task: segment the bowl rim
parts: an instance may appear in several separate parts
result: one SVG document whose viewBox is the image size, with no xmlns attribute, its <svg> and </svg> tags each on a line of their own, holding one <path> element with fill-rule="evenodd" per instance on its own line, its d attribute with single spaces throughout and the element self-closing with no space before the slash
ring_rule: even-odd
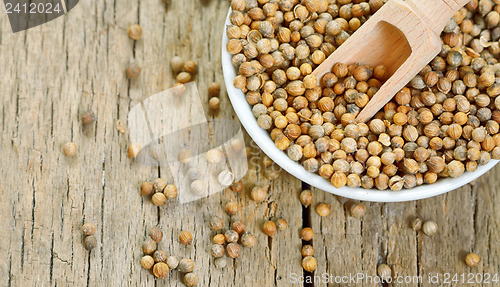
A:
<svg viewBox="0 0 500 287">
<path fill-rule="evenodd" d="M 277 148 L 267 132 L 259 127 L 250 106 L 246 101 L 244 93 L 240 90 L 234 87 L 233 82 L 236 75 L 236 69 L 232 66 L 231 56 L 226 50 L 228 39 L 226 32 L 226 26 L 231 25 L 229 18 L 231 11 L 230 7 L 224 25 L 222 41 L 221 54 L 224 81 L 228 95 L 235 112 L 246 131 L 266 155 L 270 157 L 273 161 L 290 174 L 313 187 L 317 188 L 332 194 L 347 198 L 364 201 L 379 202 L 401 202 L 410 201 L 428 198 L 443 194 L 465 185 L 478 178 L 494 167 L 500 161 L 492 160 L 486 165 L 478 167 L 477 171 L 473 172 L 466 172 L 461 176 L 457 178 L 447 178 L 438 180 L 438 182 L 428 185 L 423 185 L 410 189 L 405 189 L 398 191 L 356 188 L 346 187 L 340 188 L 336 188 L 327 180 L 316 174 L 308 172 L 298 163 L 292 160 L 282 151 Z"/>
</svg>

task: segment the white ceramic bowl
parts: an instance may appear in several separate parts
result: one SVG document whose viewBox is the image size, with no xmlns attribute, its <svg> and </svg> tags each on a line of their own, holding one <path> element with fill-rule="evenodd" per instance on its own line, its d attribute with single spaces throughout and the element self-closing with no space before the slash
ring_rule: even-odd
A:
<svg viewBox="0 0 500 287">
<path fill-rule="evenodd" d="M 298 163 L 293 161 L 283 152 L 277 148 L 267 132 L 259 127 L 255 118 L 252 113 L 250 105 L 246 101 L 245 96 L 241 90 L 237 89 L 233 86 L 233 81 L 236 76 L 236 70 L 233 66 L 231 60 L 231 56 L 226 50 L 226 46 L 228 39 L 225 31 L 227 25 L 230 25 L 229 16 L 231 9 L 227 17 L 223 32 L 222 47 L 222 64 L 225 83 L 230 100 L 240 121 L 248 133 L 266 155 L 270 157 L 273 161 L 295 177 L 310 185 L 336 195 L 348 198 L 365 201 L 384 202 L 396 202 L 409 201 L 427 198 L 439 195 L 456 189 L 470 182 L 479 177 L 495 166 L 499 162 L 493 160 L 485 166 L 479 167 L 475 173 L 467 172 L 458 178 L 439 179 L 436 183 L 429 185 L 424 185 L 411 189 L 404 189 L 400 191 L 382 191 L 374 189 L 351 188 L 347 187 L 338 189 L 332 186 L 330 182 L 316 174 L 308 172 Z"/>
</svg>

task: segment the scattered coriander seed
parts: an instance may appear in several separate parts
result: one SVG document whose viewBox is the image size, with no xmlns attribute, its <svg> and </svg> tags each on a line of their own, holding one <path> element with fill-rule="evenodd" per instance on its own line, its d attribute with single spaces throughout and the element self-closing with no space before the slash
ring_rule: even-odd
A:
<svg viewBox="0 0 500 287">
<path fill-rule="evenodd" d="M 285 230 L 286 229 L 288 225 L 286 220 L 282 218 L 281 218 L 277 220 L 276 221 L 276 225 L 278 230 L 281 231 Z"/>
<path fill-rule="evenodd" d="M 176 77 L 177 82 L 182 83 L 180 84 L 185 84 L 191 81 L 192 77 L 190 73 L 186 72 L 180 72 Z"/>
<path fill-rule="evenodd" d="M 197 275 L 194 273 L 188 273 L 184 275 L 183 283 L 188 287 L 195 286 L 197 285 L 199 280 Z"/>
<path fill-rule="evenodd" d="M 63 151 L 64 155 L 68 157 L 72 157 L 76 155 L 77 151 L 77 145 L 73 142 L 67 142 L 63 147 Z"/>
<path fill-rule="evenodd" d="M 153 267 L 153 272 L 154 276 L 158 278 L 163 280 L 168 276 L 169 268 L 167 264 L 163 262 L 157 262 Z"/>
<path fill-rule="evenodd" d="M 220 184 L 224 187 L 227 187 L 231 185 L 234 180 L 234 176 L 233 175 L 230 171 L 226 170 L 223 171 L 218 174 L 218 180 Z"/>
<path fill-rule="evenodd" d="M 141 196 L 145 196 L 150 195 L 153 191 L 153 185 L 149 182 L 142 182 L 140 188 L 140 192 Z"/>
<path fill-rule="evenodd" d="M 314 231 L 309 227 L 305 227 L 307 228 L 303 228 L 300 233 L 300 238 L 305 241 L 309 241 L 313 239 L 314 235 Z"/>
<path fill-rule="evenodd" d="M 169 184 L 164 188 L 163 193 L 165 194 L 166 198 L 171 200 L 176 198 L 178 194 L 178 191 L 177 187 L 173 184 Z"/>
<path fill-rule="evenodd" d="M 195 61 L 189 60 L 188 62 L 187 60 L 184 66 L 184 71 L 192 75 L 196 74 L 198 71 L 197 65 Z"/>
<path fill-rule="evenodd" d="M 425 234 L 429 236 L 433 236 L 437 233 L 438 229 L 438 225 L 434 222 L 432 221 L 428 221 L 423 224 L 422 229 Z"/>
<path fill-rule="evenodd" d="M 415 218 L 411 221 L 411 227 L 414 231 L 418 231 L 421 230 L 423 223 L 422 219 L 417 217 Z"/>
<path fill-rule="evenodd" d="M 215 259 L 214 263 L 216 267 L 216 268 L 221 269 L 225 268 L 227 265 L 227 261 L 225 257 L 223 257 Z"/>
<path fill-rule="evenodd" d="M 139 40 L 141 38 L 142 34 L 142 29 L 140 25 L 136 24 L 133 24 L 128 27 L 128 35 L 131 39 L 135 40 Z"/>
<path fill-rule="evenodd" d="M 188 258 L 183 258 L 179 263 L 177 268 L 180 272 L 184 273 L 188 273 L 193 271 L 195 266 L 193 260 Z"/>
<path fill-rule="evenodd" d="M 276 224 L 272 221 L 266 221 L 263 226 L 263 231 L 267 236 L 272 237 L 276 235 L 277 228 Z"/>
<path fill-rule="evenodd" d="M 231 243 L 236 243 L 239 239 L 239 235 L 236 231 L 232 230 L 227 230 L 224 234 L 226 242 Z"/>
<path fill-rule="evenodd" d="M 86 111 L 81 117 L 82 125 L 85 127 L 90 125 L 94 123 L 96 118 L 95 115 L 96 114 L 92 111 Z"/>
<path fill-rule="evenodd" d="M 316 213 L 320 216 L 324 217 L 329 215 L 331 211 L 330 204 L 325 203 L 321 203 L 316 206 Z"/>
<path fill-rule="evenodd" d="M 161 178 L 158 178 L 153 181 L 153 187 L 155 192 L 163 192 L 167 184 L 165 180 Z"/>
<path fill-rule="evenodd" d="M 142 68 L 136 63 L 130 63 L 126 69 L 126 75 L 128 79 L 133 79 L 131 80 L 138 78 L 141 72 Z"/>
<path fill-rule="evenodd" d="M 159 207 L 163 206 L 166 202 L 167 200 L 166 196 L 162 193 L 160 192 L 156 192 L 158 193 L 153 194 L 152 199 L 153 204 Z"/>
<path fill-rule="evenodd" d="M 243 247 L 247 247 L 250 248 L 254 246 L 256 242 L 256 236 L 248 232 L 246 232 L 241 236 L 241 240 L 240 240 Z"/>
<path fill-rule="evenodd" d="M 171 59 L 170 64 L 173 73 L 179 73 L 183 70 L 184 66 L 184 62 L 181 57 L 177 56 L 175 56 Z"/>
<path fill-rule="evenodd" d="M 157 245 L 155 241 L 151 239 L 148 239 L 143 243 L 142 248 L 143 253 L 148 254 L 146 255 L 151 255 L 156 251 Z"/>
<path fill-rule="evenodd" d="M 214 244 L 211 249 L 211 253 L 214 258 L 219 258 L 225 255 L 225 249 L 223 245 L 219 244 Z"/>
<path fill-rule="evenodd" d="M 251 191 L 251 193 L 250 195 L 253 201 L 260 203 L 264 201 L 267 198 L 268 194 L 267 189 L 263 187 L 259 186 L 255 186 Z"/>
<path fill-rule="evenodd" d="M 314 256 L 314 250 L 313 246 L 309 245 L 304 245 L 302 248 L 301 253 L 303 257 L 312 256 Z"/>
<path fill-rule="evenodd" d="M 392 271 L 391 267 L 386 264 L 380 264 L 377 268 L 377 272 L 378 276 L 382 278 L 382 280 L 387 281 L 388 278 L 392 278 Z"/>
<path fill-rule="evenodd" d="M 317 260 L 312 256 L 306 256 L 302 261 L 302 266 L 305 271 L 309 272 L 313 272 L 317 267 Z"/>
<path fill-rule="evenodd" d="M 212 216 L 209 221 L 209 226 L 211 230 L 216 231 L 222 230 L 224 226 L 224 222 L 222 218 L 218 216 Z"/>
<path fill-rule="evenodd" d="M 129 145 L 128 150 L 128 158 L 132 159 L 136 158 L 139 154 L 141 150 L 141 146 L 137 143 L 133 143 Z"/>
<path fill-rule="evenodd" d="M 161 229 L 155 226 L 151 228 L 148 234 L 151 239 L 155 242 L 157 243 L 160 242 L 163 237 L 163 233 Z"/>
<path fill-rule="evenodd" d="M 207 187 L 205 183 L 201 180 L 195 180 L 190 184 L 190 188 L 195 194 L 199 196 L 203 196 L 205 195 L 207 191 Z"/>
<path fill-rule="evenodd" d="M 223 157 L 223 153 L 218 149 L 212 149 L 208 151 L 205 156 L 208 162 L 214 164 L 216 164 L 222 161 Z"/>
<path fill-rule="evenodd" d="M 210 98 L 209 102 L 209 106 L 211 110 L 218 110 L 220 106 L 220 99 L 217 97 L 213 97 L 211 98 Z"/>
<path fill-rule="evenodd" d="M 86 236 L 94 235 L 96 230 L 96 228 L 94 224 L 92 223 L 85 223 L 82 227 L 81 229 L 83 234 Z"/>
<path fill-rule="evenodd" d="M 179 259 L 178 261 L 177 257 L 173 256 L 168 256 L 166 262 L 169 268 L 173 270 L 176 269 L 179 264 Z"/>
<path fill-rule="evenodd" d="M 240 235 L 244 233 L 246 231 L 246 227 L 244 223 L 241 221 L 235 221 L 237 222 L 233 222 L 232 227 L 235 232 Z"/>
<path fill-rule="evenodd" d="M 234 192 L 240 192 L 243 188 L 243 184 L 241 180 L 240 181 L 234 182 L 230 187 L 230 189 Z"/>
<path fill-rule="evenodd" d="M 191 245 L 193 240 L 193 238 L 192 234 L 188 231 L 181 231 L 179 235 L 179 240 L 182 244 L 187 245 Z"/>
<path fill-rule="evenodd" d="M 469 267 L 473 268 L 477 267 L 480 261 L 480 258 L 478 254 L 474 253 L 468 253 L 465 258 L 465 262 Z"/>
<path fill-rule="evenodd" d="M 93 235 L 89 235 L 84 238 L 84 245 L 85 249 L 90 251 L 90 250 L 94 249 L 97 245 L 97 241 L 95 236 Z"/>
<path fill-rule="evenodd" d="M 218 97 L 220 94 L 220 88 L 221 90 L 220 84 L 219 84 L 215 82 L 211 82 L 208 87 L 208 91 L 209 97 Z"/>
<path fill-rule="evenodd" d="M 165 262 L 167 258 L 167 255 L 165 251 L 160 250 L 156 250 L 153 254 L 153 258 L 155 262 Z"/>
<path fill-rule="evenodd" d="M 225 236 L 222 234 L 218 234 L 213 237 L 213 244 L 221 244 L 221 245 L 225 243 Z"/>
<path fill-rule="evenodd" d="M 231 201 L 226 204 L 226 209 L 225 209 L 227 214 L 230 215 L 236 215 L 238 211 L 238 204 L 236 202 L 232 201 Z"/>
<path fill-rule="evenodd" d="M 239 244 L 235 243 L 229 243 L 226 247 L 226 252 L 228 256 L 228 257 L 232 258 L 236 258 L 240 256 L 241 254 L 241 248 Z"/>
<path fill-rule="evenodd" d="M 311 191 L 309 190 L 303 190 L 300 194 L 299 198 L 301 203 L 306 207 L 308 207 L 311 203 L 312 205 L 313 199 L 313 195 Z"/>
<path fill-rule="evenodd" d="M 366 208 L 364 204 L 360 203 L 356 203 L 352 205 L 350 209 L 351 216 L 355 217 L 356 218 L 362 218 L 366 211 Z"/>
<path fill-rule="evenodd" d="M 152 256 L 148 255 L 146 255 L 141 258 L 141 265 L 144 269 L 151 270 L 149 269 L 153 268 L 155 262 Z"/>
</svg>

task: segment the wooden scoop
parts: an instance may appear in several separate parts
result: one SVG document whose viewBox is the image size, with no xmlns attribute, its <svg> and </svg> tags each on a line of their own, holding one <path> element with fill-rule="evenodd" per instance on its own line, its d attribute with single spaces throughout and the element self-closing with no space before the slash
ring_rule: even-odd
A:
<svg viewBox="0 0 500 287">
<path fill-rule="evenodd" d="M 358 122 L 365 122 L 370 119 L 382 108 L 440 52 L 442 47 L 440 35 L 450 18 L 461 8 L 471 0 L 390 0 L 319 66 L 312 73 L 320 80 L 324 74 L 330 72 L 334 64 L 339 63 L 350 64 L 359 63 L 373 66 L 382 65 L 386 67 L 390 77 L 383 85 L 357 117 Z"/>
</svg>

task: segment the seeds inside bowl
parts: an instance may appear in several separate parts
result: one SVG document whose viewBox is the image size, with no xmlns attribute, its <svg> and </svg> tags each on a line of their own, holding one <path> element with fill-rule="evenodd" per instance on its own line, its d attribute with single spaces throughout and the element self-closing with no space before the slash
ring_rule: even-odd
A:
<svg viewBox="0 0 500 287">
<path fill-rule="evenodd" d="M 466 171 L 472 171 L 494 159 L 500 159 L 500 63 L 500 28 L 497 21 L 498 5 L 489 0 L 491 5 L 478 5 L 478 1 L 472 1 L 453 16 L 442 35 L 443 47 L 441 53 L 430 63 L 371 120 L 366 123 L 359 123 L 354 119 L 390 75 L 384 66 L 370 67 L 362 63 L 350 64 L 337 63 L 319 82 L 311 73 L 320 64 L 376 11 L 383 5 L 383 1 L 338 1 L 334 4 L 327 0 L 285 1 L 256 1 L 249 5 L 238 5 L 240 1 L 232 0 L 231 25 L 227 27 L 228 49 L 238 74 L 233 85 L 243 91 L 259 126 L 268 131 L 276 146 L 308 171 L 319 174 L 337 187 L 342 186 L 398 190 L 437 182 L 440 178 L 459 177 Z"/>
</svg>

